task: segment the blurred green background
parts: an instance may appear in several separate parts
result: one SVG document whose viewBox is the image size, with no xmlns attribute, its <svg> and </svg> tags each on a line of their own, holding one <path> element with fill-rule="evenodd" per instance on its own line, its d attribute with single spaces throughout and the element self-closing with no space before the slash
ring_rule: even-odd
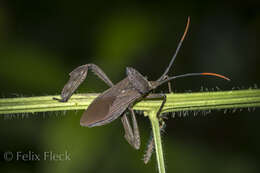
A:
<svg viewBox="0 0 260 173">
<path fill-rule="evenodd" d="M 256 65 L 260 63 L 259 56 L 260 50 L 257 41 L 260 35 L 260 14 L 259 1 L 255 0 L 239 2 L 201 1 L 129 1 L 70 1 L 48 0 L 32 1 L 9 0 L 0 2 L 0 93 L 2 98 L 13 97 L 59 94 L 68 78 L 68 73 L 81 64 L 94 63 L 100 66 L 115 83 L 119 81 L 125 77 L 125 66 L 132 66 L 151 80 L 157 79 L 165 69 L 183 32 L 188 16 L 191 16 L 191 25 L 183 46 L 170 73 L 175 75 L 191 72 L 216 72 L 230 77 L 233 81 L 229 82 L 211 77 L 195 77 L 176 80 L 172 84 L 175 92 L 200 91 L 201 87 L 211 89 L 217 86 L 222 90 L 230 90 L 234 87 L 247 88 L 260 84 L 259 76 L 260 72 Z M 139 114 L 138 119 L 142 143 L 140 151 L 135 150 L 124 140 L 121 120 L 116 120 L 109 125 L 93 128 L 87 128 L 79 126 L 79 120 L 83 111 L 66 111 L 16 115 L 9 117 L 1 115 L 0 120 L 0 149 L 1 153 L 0 172 L 113 172 L 157 172 L 155 154 L 148 165 L 143 164 L 142 159 L 150 133 L 151 129 L 148 119 Z M 200 113 L 196 116 L 191 115 L 173 118 L 169 115 L 166 131 L 163 136 L 163 142 L 167 172 L 210 172 L 215 173 L 219 172 L 256 173 L 260 171 L 260 125 L 259 108 L 252 112 L 245 109 L 241 111 L 214 111 L 206 116 Z M 7 150 L 15 154 L 20 151 L 24 154 L 31 152 L 41 155 L 45 152 L 62 153 L 68 152 L 72 159 L 60 161 L 43 160 L 39 161 L 32 160 L 26 161 L 20 160 L 4 161 L 4 154 Z M 86 82 L 79 88 L 78 93 L 102 92 L 108 87 L 89 72 Z M 158 92 L 165 91 L 163 86 Z"/>
</svg>

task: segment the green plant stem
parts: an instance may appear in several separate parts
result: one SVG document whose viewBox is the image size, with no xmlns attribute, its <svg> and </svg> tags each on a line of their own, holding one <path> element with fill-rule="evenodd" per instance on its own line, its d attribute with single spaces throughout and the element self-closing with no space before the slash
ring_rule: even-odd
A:
<svg viewBox="0 0 260 173">
<path fill-rule="evenodd" d="M 218 91 L 212 92 L 204 92 L 192 93 L 174 94 L 176 93 L 167 94 L 167 100 L 162 110 L 162 113 L 168 112 L 187 111 L 211 110 L 216 109 L 231 109 L 253 107 L 260 107 L 260 89 L 249 89 L 247 90 Z M 0 99 L 0 114 L 28 113 L 41 112 L 54 111 L 75 110 L 79 110 L 86 109 L 91 102 L 99 95 L 97 94 L 74 94 L 68 102 L 64 103 L 51 99 L 54 97 L 60 97 L 56 95 L 54 96 L 23 97 L 17 98 L 4 98 Z M 157 111 L 160 106 L 162 102 L 161 100 L 144 99 L 144 100 L 135 104 L 133 108 L 136 110 L 141 110 L 148 114 L 152 125 L 153 132 L 155 144 L 156 153 L 158 165 L 159 173 L 165 173 L 165 168 L 161 140 L 159 124 L 158 120 L 156 116 Z"/>
<path fill-rule="evenodd" d="M 220 109 L 231 109 L 253 107 L 260 107 L 260 89 L 249 89 L 247 90 L 218 91 L 210 92 L 184 93 L 180 94 L 172 93 L 167 95 L 167 100 L 163 109 L 162 113 L 166 112 L 189 111 L 207 110 Z M 4 98 L 0 99 L 0 114 L 27 113 L 42 112 L 53 111 L 76 110 L 81 110 L 86 109 L 91 102 L 99 95 L 97 94 L 74 94 L 68 102 L 64 103 L 51 99 L 54 97 L 60 97 L 56 95 L 52 96 L 23 97 L 17 98 Z M 155 107 L 159 107 L 161 103 L 161 100 L 156 100 L 146 99 L 142 101 L 135 104 L 134 109 L 137 110 L 149 111 L 154 109 Z"/>
<path fill-rule="evenodd" d="M 155 108 L 155 110 L 148 112 L 148 115 L 151 122 L 153 132 L 155 148 L 156 156 L 157 160 L 157 164 L 159 172 L 160 173 L 165 173 L 165 166 L 164 162 L 163 151 L 161 139 L 161 135 L 160 131 L 159 122 L 157 116 L 157 111 L 160 110 Z"/>
</svg>

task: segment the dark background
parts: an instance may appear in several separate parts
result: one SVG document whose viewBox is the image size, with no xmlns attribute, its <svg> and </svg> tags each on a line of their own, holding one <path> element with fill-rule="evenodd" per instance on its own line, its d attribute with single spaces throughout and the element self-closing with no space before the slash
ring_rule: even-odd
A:
<svg viewBox="0 0 260 173">
<path fill-rule="evenodd" d="M 195 77 L 176 80 L 172 84 L 175 92 L 200 91 L 201 87 L 211 89 L 217 86 L 222 90 L 230 90 L 234 87 L 245 88 L 253 87 L 260 84 L 259 77 L 260 71 L 258 67 L 260 50 L 257 42 L 260 34 L 260 10 L 258 1 L 231 2 L 209 1 L 137 1 L 126 2 L 120 1 L 81 1 L 53 0 L 35 1 L 31 0 L 21 1 L 11 1 L 0 2 L 0 83 L 1 98 L 13 97 L 47 95 L 59 94 L 63 86 L 68 79 L 68 73 L 78 66 L 92 62 L 100 66 L 114 82 L 120 81 L 125 75 L 125 66 L 131 66 L 135 68 L 151 80 L 157 79 L 167 65 L 182 35 L 188 16 L 191 16 L 191 26 L 180 52 L 170 73 L 172 75 L 182 74 L 190 72 L 216 72 L 230 77 L 233 81 L 229 82 L 212 77 Z M 142 146 L 139 151 L 134 150 L 123 138 L 123 129 L 119 119 L 108 125 L 94 128 L 84 128 L 79 125 L 79 121 L 82 111 L 68 111 L 66 112 L 51 112 L 17 115 L 7 119 L 3 115 L 0 119 L 0 145 L 1 157 L 0 168 L 1 172 L 122 172 L 157 172 L 155 154 L 148 165 L 143 165 L 142 158 L 151 129 L 148 119 L 141 115 L 137 116 L 141 133 Z M 254 173 L 260 171 L 260 159 L 259 108 L 254 111 L 244 109 L 240 111 L 214 111 L 206 116 L 200 113 L 195 117 L 191 114 L 185 117 L 168 118 L 166 132 L 163 136 L 163 143 L 167 172 L 219 172 Z M 63 153 L 67 151 L 71 156 L 71 160 L 63 161 L 29 161 L 15 160 L 8 162 L 3 159 L 3 155 L 6 151 L 27 153 L 31 151 L 38 154 L 50 151 L 57 153 Z M 108 87 L 89 72 L 86 82 L 79 88 L 78 93 L 102 92 Z M 166 88 L 159 88 L 158 92 L 162 91 Z"/>
</svg>

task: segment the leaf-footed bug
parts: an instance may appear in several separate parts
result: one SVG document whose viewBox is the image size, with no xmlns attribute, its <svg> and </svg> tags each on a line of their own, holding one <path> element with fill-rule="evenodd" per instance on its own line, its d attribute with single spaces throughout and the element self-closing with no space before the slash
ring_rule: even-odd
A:
<svg viewBox="0 0 260 173">
<path fill-rule="evenodd" d="M 151 91 L 155 89 L 159 86 L 167 82 L 168 82 L 170 91 L 170 81 L 177 78 L 192 76 L 202 76 L 200 75 L 214 76 L 228 80 L 226 77 L 215 73 L 190 73 L 171 77 L 167 75 L 177 55 L 188 30 L 190 19 L 189 17 L 188 19 L 184 33 L 168 66 L 160 78 L 155 81 L 149 81 L 141 74 L 133 68 L 129 67 L 126 68 L 126 72 L 127 76 L 121 81 L 114 85 L 104 72 L 100 68 L 94 64 L 88 64 L 80 66 L 73 70 L 70 74 L 70 78 L 64 87 L 61 93 L 61 99 L 55 98 L 53 99 L 63 102 L 67 102 L 68 100 L 79 86 L 85 79 L 87 75 L 88 69 L 90 69 L 110 87 L 96 98 L 94 100 L 85 111 L 82 116 L 80 121 L 80 125 L 90 127 L 101 126 L 109 123 L 121 116 L 121 119 L 125 132 L 124 138 L 136 149 L 140 149 L 140 136 L 136 118 L 132 107 L 136 102 L 141 100 L 144 98 L 148 98 L 163 99 L 162 103 L 158 112 L 157 111 L 157 116 L 160 120 L 162 130 L 165 126 L 163 120 L 159 116 L 162 109 L 166 101 L 166 97 L 165 94 L 151 94 Z M 149 145 L 144 162 L 147 163 L 150 159 L 153 145 L 153 139 L 151 138 Z M 133 128 L 125 112 L 130 112 L 132 121 Z"/>
</svg>

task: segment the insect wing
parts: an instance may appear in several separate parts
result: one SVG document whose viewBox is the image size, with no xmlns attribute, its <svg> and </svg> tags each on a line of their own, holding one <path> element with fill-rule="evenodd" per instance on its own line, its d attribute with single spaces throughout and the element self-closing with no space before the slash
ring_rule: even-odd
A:
<svg viewBox="0 0 260 173">
<path fill-rule="evenodd" d="M 82 126 L 86 126 L 91 127 L 104 125 L 108 123 L 109 123 L 117 118 L 127 109 L 129 105 L 142 96 L 141 95 L 137 90 L 136 90 L 128 85 L 130 81 L 125 79 L 109 89 L 95 99 L 90 105 L 81 118 L 80 123 Z"/>
<path fill-rule="evenodd" d="M 109 112 L 110 107 L 116 98 L 117 97 L 98 97 L 89 105 L 88 109 L 84 112 L 82 117 L 81 118 L 80 122 L 81 126 L 86 126 L 90 127 L 95 125 L 96 124 L 101 121 L 105 121 L 106 118 Z"/>
<path fill-rule="evenodd" d="M 124 92 L 124 93 L 117 96 L 116 100 L 115 100 L 110 108 L 109 115 L 107 116 L 111 116 L 112 120 L 108 122 L 110 122 L 119 117 L 129 106 L 129 105 L 133 103 L 137 100 L 142 96 L 137 90 L 133 89 L 129 89 Z"/>
</svg>

